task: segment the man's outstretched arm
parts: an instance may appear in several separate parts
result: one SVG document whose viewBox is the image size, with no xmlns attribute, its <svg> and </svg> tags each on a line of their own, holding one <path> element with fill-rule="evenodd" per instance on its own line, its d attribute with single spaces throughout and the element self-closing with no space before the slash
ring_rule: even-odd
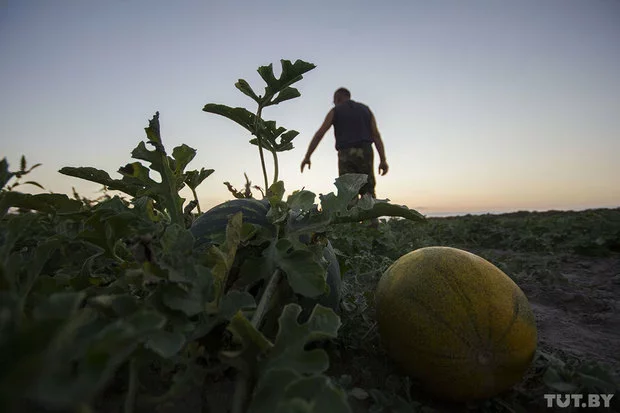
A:
<svg viewBox="0 0 620 413">
<path fill-rule="evenodd" d="M 371 128 L 372 138 L 374 142 L 380 157 L 379 172 L 381 175 L 385 175 L 389 169 L 386 159 L 385 150 L 384 145 L 377 127 L 376 121 L 374 115 L 371 111 Z"/>
<path fill-rule="evenodd" d="M 307 152 L 302 162 L 301 167 L 301 172 L 303 173 L 304 166 L 308 165 L 309 170 L 311 165 L 310 158 L 311 156 L 324 136 L 331 126 L 333 122 L 333 117 L 334 113 L 333 108 L 327 115 L 323 123 L 319 129 L 315 134 L 309 145 Z"/>
</svg>

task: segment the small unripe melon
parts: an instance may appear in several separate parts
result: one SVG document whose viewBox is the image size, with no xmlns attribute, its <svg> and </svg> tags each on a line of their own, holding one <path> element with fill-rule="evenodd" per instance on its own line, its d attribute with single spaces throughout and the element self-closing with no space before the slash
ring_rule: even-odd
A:
<svg viewBox="0 0 620 413">
<path fill-rule="evenodd" d="M 537 346 L 537 330 L 534 316 L 524 293 L 504 272 L 486 260 L 476 255 L 459 249 L 447 247 L 428 247 L 416 250 L 401 257 L 386 270 L 379 282 L 376 292 L 376 312 L 379 331 L 383 345 L 389 355 L 408 374 L 417 379 L 431 393 L 446 400 L 463 401 L 488 398 L 510 388 L 522 379 L 532 360 Z"/>
</svg>

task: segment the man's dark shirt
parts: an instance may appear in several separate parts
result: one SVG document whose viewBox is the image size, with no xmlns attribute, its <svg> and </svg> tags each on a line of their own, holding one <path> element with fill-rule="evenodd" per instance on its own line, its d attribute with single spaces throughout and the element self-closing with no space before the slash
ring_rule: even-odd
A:
<svg viewBox="0 0 620 413">
<path fill-rule="evenodd" d="M 371 134 L 371 113 L 369 107 L 363 104 L 352 100 L 349 100 L 334 107 L 334 112 L 333 123 L 337 150 L 354 147 L 359 147 L 368 144 L 372 144 L 373 140 Z"/>
</svg>

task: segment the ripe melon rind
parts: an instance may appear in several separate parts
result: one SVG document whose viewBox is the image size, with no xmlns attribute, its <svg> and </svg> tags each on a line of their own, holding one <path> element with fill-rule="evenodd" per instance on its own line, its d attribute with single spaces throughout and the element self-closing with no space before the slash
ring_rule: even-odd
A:
<svg viewBox="0 0 620 413">
<path fill-rule="evenodd" d="M 537 341 L 535 320 L 527 299 L 518 286 L 498 268 L 482 258 L 468 252 L 448 247 L 429 247 L 414 251 L 400 258 L 387 269 L 378 284 L 376 296 L 377 318 L 381 337 L 387 352 L 411 375 L 418 378 L 431 392 L 448 399 L 463 400 L 486 398 L 510 387 L 521 378 L 533 358 Z M 418 280 L 407 280 L 409 274 L 417 274 Z M 412 325 L 415 331 L 402 331 Z"/>
</svg>

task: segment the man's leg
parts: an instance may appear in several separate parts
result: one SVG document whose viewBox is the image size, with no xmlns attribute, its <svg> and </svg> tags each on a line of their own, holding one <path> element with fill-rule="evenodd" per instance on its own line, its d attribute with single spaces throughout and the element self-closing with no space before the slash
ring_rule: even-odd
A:
<svg viewBox="0 0 620 413">
<path fill-rule="evenodd" d="M 346 149 L 342 149 L 338 151 L 338 166 L 339 176 L 349 173 L 364 173 L 360 167 L 363 163 L 363 151 L 359 148 L 348 148 Z M 353 199 L 352 199 L 348 206 L 351 207 L 355 205 L 359 199 L 359 196 Z M 361 195 L 362 190 L 360 190 Z"/>
<path fill-rule="evenodd" d="M 363 148 L 363 159 L 360 165 L 361 168 L 360 173 L 364 173 L 368 176 L 368 180 L 366 184 L 361 188 L 360 193 L 361 196 L 368 194 L 374 199 L 376 199 L 376 194 L 375 190 L 376 182 L 374 174 L 374 154 L 373 147 L 370 145 Z M 376 218 L 370 220 L 370 227 L 374 228 L 378 228 L 379 220 Z"/>
</svg>

